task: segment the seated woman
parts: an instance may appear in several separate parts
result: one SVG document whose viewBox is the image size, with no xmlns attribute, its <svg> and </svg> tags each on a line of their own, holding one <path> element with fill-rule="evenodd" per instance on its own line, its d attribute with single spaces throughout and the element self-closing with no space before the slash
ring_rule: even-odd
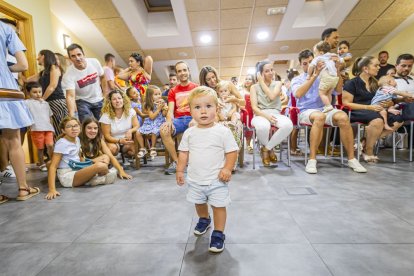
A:
<svg viewBox="0 0 414 276">
<path fill-rule="evenodd" d="M 151 80 L 152 68 L 153 64 L 153 60 L 151 56 L 146 56 L 145 59 L 138 53 L 132 53 L 130 56 L 128 61 L 129 67 L 123 70 L 118 74 L 118 78 L 127 81 L 139 91 L 141 95 L 144 95 L 149 84 Z"/>
<path fill-rule="evenodd" d="M 385 136 L 391 133 L 392 130 L 384 130 L 384 122 L 379 112 L 388 107 L 393 105 L 393 101 L 383 102 L 379 105 L 371 105 L 371 102 L 378 88 L 378 83 L 375 77 L 379 70 L 379 62 L 377 58 L 371 56 L 361 57 L 355 60 L 352 70 L 352 74 L 356 76 L 356 77 L 346 82 L 344 86 L 342 99 L 343 105 L 347 106 L 352 109 L 350 117 L 350 122 L 359 122 L 367 125 L 365 133 L 366 134 L 363 152 L 363 159 L 369 163 L 374 163 L 378 161 L 378 157 L 374 155 L 374 146 L 376 142 L 381 136 Z M 403 122 L 401 115 L 396 115 L 388 113 L 388 123 L 394 131 L 399 128 Z"/>
<path fill-rule="evenodd" d="M 209 87 L 217 91 L 218 82 L 222 81 L 218 77 L 217 72 L 214 67 L 208 66 L 204 66 L 200 71 L 199 77 L 200 85 Z M 229 87 L 229 91 L 231 95 L 227 97 L 226 102 L 236 104 L 240 108 L 245 107 L 245 100 L 235 86 L 230 81 Z M 242 136 L 243 126 L 240 119 L 235 126 L 231 128 L 232 132 L 239 147 L 241 148 L 242 142 L 241 140 Z M 224 126 L 228 126 L 227 122 L 222 122 Z"/>
<path fill-rule="evenodd" d="M 112 154 L 116 156 L 122 147 L 123 152 L 128 154 L 130 156 L 134 156 L 135 152 L 134 139 L 136 139 L 134 135 L 139 127 L 139 123 L 135 111 L 131 108 L 131 104 L 129 99 L 123 91 L 115 90 L 109 93 L 107 98 L 105 98 L 101 117 L 99 121 L 101 123 L 102 131 L 106 142 Z"/>
<path fill-rule="evenodd" d="M 278 81 L 274 81 L 274 75 L 273 66 L 269 61 L 258 62 L 257 69 L 257 78 L 258 82 L 251 87 L 250 96 L 252 108 L 255 115 L 251 123 L 255 127 L 258 139 L 262 146 L 261 151 L 262 161 L 264 166 L 270 166 L 270 162 L 275 163 L 277 162 L 277 157 L 273 150 L 274 147 L 279 144 L 290 134 L 293 129 L 293 125 L 290 119 L 280 113 L 281 109 L 281 92 L 282 82 Z M 269 138 L 269 132 L 272 125 L 279 129 Z"/>
<path fill-rule="evenodd" d="M 93 117 L 89 117 L 84 120 L 82 126 L 82 130 L 80 136 L 81 148 L 83 157 L 90 159 L 95 163 L 100 162 L 111 163 L 115 167 L 118 172 L 119 177 L 122 179 L 132 179 L 131 175 L 126 174 L 124 170 L 115 157 L 114 157 L 103 138 L 102 133 L 97 120 Z"/>
<path fill-rule="evenodd" d="M 79 121 L 75 118 L 67 116 L 62 121 L 60 125 L 62 133 L 55 145 L 53 155 L 48 170 L 48 182 L 49 190 L 45 198 L 51 200 L 61 195 L 56 189 L 56 174 L 63 187 L 76 187 L 84 185 L 88 183 L 92 186 L 103 184 L 110 184 L 114 182 L 116 178 L 116 172 L 111 171 L 108 169 L 109 157 L 105 155 L 105 158 L 101 158 L 92 164 L 76 170 L 71 164 L 71 162 L 80 162 L 85 160 L 81 155 L 81 148 L 79 136 L 81 130 Z"/>
</svg>

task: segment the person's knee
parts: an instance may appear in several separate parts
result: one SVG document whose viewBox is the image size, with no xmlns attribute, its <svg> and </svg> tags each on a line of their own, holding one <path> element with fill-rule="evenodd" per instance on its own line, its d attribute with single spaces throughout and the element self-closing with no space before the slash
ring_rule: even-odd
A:
<svg viewBox="0 0 414 276">
<path fill-rule="evenodd" d="M 102 161 L 108 164 L 109 164 L 110 160 L 109 156 L 107 154 L 103 154 L 102 157 Z"/>
<path fill-rule="evenodd" d="M 350 122 L 348 116 L 344 113 L 341 113 L 337 114 L 337 115 L 335 119 L 336 119 L 336 125 L 340 128 L 350 126 Z"/>
<path fill-rule="evenodd" d="M 325 123 L 326 118 L 326 114 L 325 114 L 321 112 L 314 112 L 312 115 L 311 120 L 313 120 L 313 125 L 324 125 Z"/>
<path fill-rule="evenodd" d="M 96 166 L 97 173 L 101 175 L 103 174 L 107 174 L 108 172 L 108 164 L 101 162 L 99 162 L 95 164 Z"/>
</svg>

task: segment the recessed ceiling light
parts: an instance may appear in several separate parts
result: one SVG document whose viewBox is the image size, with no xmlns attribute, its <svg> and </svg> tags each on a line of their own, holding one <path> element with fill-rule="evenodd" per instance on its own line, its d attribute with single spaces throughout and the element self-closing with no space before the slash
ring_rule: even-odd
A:
<svg viewBox="0 0 414 276">
<path fill-rule="evenodd" d="M 180 52 L 177 54 L 181 57 L 186 57 L 189 55 L 185 52 Z"/>
<path fill-rule="evenodd" d="M 289 46 L 285 45 L 283 46 L 281 46 L 280 49 L 282 51 L 287 51 L 289 48 Z"/>
<path fill-rule="evenodd" d="M 200 37 L 200 41 L 203 43 L 207 43 L 211 42 L 212 38 L 210 35 L 203 35 Z"/>
<path fill-rule="evenodd" d="M 248 67 L 247 73 L 253 75 L 256 73 L 256 68 L 254 67 L 250 67 L 249 69 Z"/>
<path fill-rule="evenodd" d="M 268 38 L 269 34 L 267 31 L 262 31 L 258 33 L 257 36 L 258 39 L 263 40 L 267 38 Z"/>
<path fill-rule="evenodd" d="M 267 15 L 271 15 L 284 14 L 286 11 L 286 7 L 274 7 L 272 8 L 268 8 L 267 11 Z"/>
</svg>

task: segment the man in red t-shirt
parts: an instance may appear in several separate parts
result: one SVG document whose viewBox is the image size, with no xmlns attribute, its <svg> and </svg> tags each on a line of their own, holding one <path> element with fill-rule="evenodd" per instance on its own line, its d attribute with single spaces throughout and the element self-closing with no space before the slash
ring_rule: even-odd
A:
<svg viewBox="0 0 414 276">
<path fill-rule="evenodd" d="M 168 95 L 168 112 L 166 118 L 166 122 L 161 126 L 160 131 L 161 137 L 166 149 L 169 153 L 173 161 L 164 173 L 170 175 L 176 173 L 176 165 L 178 159 L 173 136 L 184 132 L 188 128 L 192 118 L 190 112 L 190 107 L 188 101 L 188 97 L 192 89 L 193 89 L 199 85 L 192 83 L 189 79 L 189 69 L 187 64 L 183 61 L 178 61 L 175 66 L 175 70 L 180 83 L 171 89 Z"/>
</svg>

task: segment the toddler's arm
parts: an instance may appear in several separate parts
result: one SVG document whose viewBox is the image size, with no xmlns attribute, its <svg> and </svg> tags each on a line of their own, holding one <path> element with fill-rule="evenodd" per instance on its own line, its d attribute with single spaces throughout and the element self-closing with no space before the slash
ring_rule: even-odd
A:
<svg viewBox="0 0 414 276">
<path fill-rule="evenodd" d="M 219 175 L 219 180 L 225 182 L 226 182 L 230 181 L 231 177 L 232 173 L 231 175 L 232 169 L 233 169 L 237 159 L 237 151 L 232 151 L 234 152 L 229 152 L 225 154 L 225 162 L 224 167 L 220 170 Z"/>
<path fill-rule="evenodd" d="M 184 171 L 186 167 L 188 162 L 188 158 L 189 152 L 187 151 L 179 151 L 178 162 L 177 161 L 176 174 L 176 180 L 178 185 L 180 186 L 184 185 Z"/>
<path fill-rule="evenodd" d="M 308 67 L 307 76 L 307 78 L 305 79 L 309 80 L 310 80 L 310 79 L 314 72 L 315 66 L 314 66 L 310 64 Z"/>
<path fill-rule="evenodd" d="M 50 200 L 55 198 L 61 194 L 56 190 L 55 182 L 57 167 L 62 158 L 62 154 L 54 152 L 52 156 L 52 159 L 50 165 L 48 169 L 48 186 L 49 190 L 45 198 L 46 199 Z"/>
<path fill-rule="evenodd" d="M 226 119 L 230 120 L 235 112 L 237 112 L 237 106 L 234 104 L 232 104 L 232 108 L 228 114 L 227 116 L 229 117 Z"/>
</svg>

